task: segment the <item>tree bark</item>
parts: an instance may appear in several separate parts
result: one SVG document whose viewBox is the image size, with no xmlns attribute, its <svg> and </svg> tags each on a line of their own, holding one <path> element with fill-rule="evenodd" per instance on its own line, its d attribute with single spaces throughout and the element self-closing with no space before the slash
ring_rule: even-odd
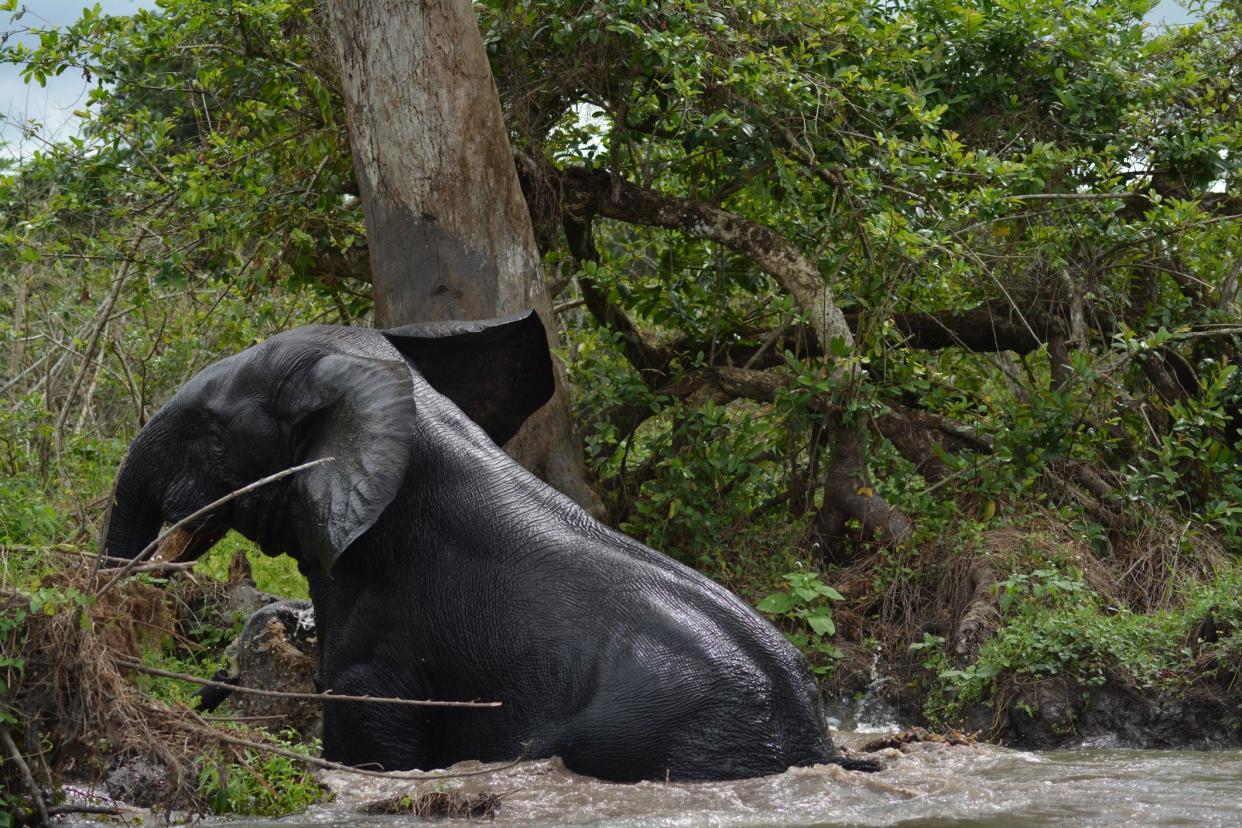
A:
<svg viewBox="0 0 1242 828">
<path fill-rule="evenodd" d="M 340 65 L 356 174 L 366 222 L 377 327 L 456 318 L 486 318 L 534 308 L 548 326 L 549 342 L 555 346 L 555 322 L 527 207 L 521 193 L 497 93 L 469 0 L 330 0 L 326 7 Z M 603 509 L 598 496 L 588 487 L 580 446 L 572 430 L 565 375 L 558 363 L 557 393 L 505 447 L 520 463 L 598 515 Z"/>
</svg>

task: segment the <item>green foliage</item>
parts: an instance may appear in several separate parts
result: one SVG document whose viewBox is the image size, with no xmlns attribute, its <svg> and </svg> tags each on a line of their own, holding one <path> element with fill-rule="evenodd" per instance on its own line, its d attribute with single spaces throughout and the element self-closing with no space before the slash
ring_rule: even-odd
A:
<svg viewBox="0 0 1242 828">
<path fill-rule="evenodd" d="M 757 603 L 756 608 L 788 627 L 787 637 L 816 660 L 812 667 L 816 673 L 823 675 L 832 671 L 832 659 L 839 659 L 844 654 L 830 640 L 837 632 L 831 613 L 831 602 L 845 600 L 838 591 L 822 582 L 819 573 L 812 571 L 795 571 L 784 574 L 787 590 L 769 594 Z"/>
<path fill-rule="evenodd" d="M 654 8 L 620 0 L 569 9 L 557 3 L 486 4 L 486 38 L 502 90 L 512 85 L 512 128 L 524 146 L 546 147 L 560 163 L 591 163 L 676 196 L 716 203 L 809 249 L 839 301 L 857 313 L 856 349 L 863 382 L 829 388 L 821 361 L 794 348 L 786 362 L 790 407 L 725 404 L 725 416 L 762 448 L 767 467 L 748 469 L 758 493 L 787 489 L 824 445 L 807 446 L 810 402 L 830 398 L 844 419 L 878 414 L 895 401 L 948 416 L 991 444 L 988 453 L 936 447 L 955 484 L 928 499 L 909 468 L 873 446 L 871 467 L 877 479 L 907 478 L 884 486 L 885 497 L 935 525 L 960 517 L 942 498 L 957 492 L 980 504 L 987 520 L 1047 495 L 1048 467 L 1068 457 L 1118 471 L 1140 511 L 1173 509 L 1236 540 L 1238 492 L 1234 491 L 1235 344 L 1223 329 L 1236 320 L 1222 263 L 1239 242 L 1237 223 L 1213 211 L 1210 190 L 1237 179 L 1240 135 L 1221 107 L 1223 90 L 1237 85 L 1233 69 L 1208 78 L 1240 31 L 1233 11 L 1214 11 L 1202 25 L 1154 38 L 1140 23 L 1146 3 L 955 4 L 923 2 L 877 9 L 863 4 L 680 2 Z M 589 327 L 570 333 L 591 345 L 570 353 L 593 464 L 610 488 L 639 501 L 627 527 L 644 537 L 706 547 L 719 543 L 728 514 L 745 514 L 756 499 L 707 504 L 694 497 L 715 447 L 710 439 L 676 439 L 693 420 L 678 389 L 709 365 L 742 363 L 762 341 L 754 330 L 779 327 L 798 316 L 779 286 L 737 252 L 696 239 L 613 223 L 601 226 L 600 262 L 582 262 L 582 272 L 634 321 L 669 347 L 684 346 L 658 386 L 626 368 L 626 341 Z M 1035 349 L 1006 372 L 991 355 L 964 348 L 918 349 L 896 315 L 998 302 L 1018 327 L 1035 325 L 1053 282 L 1120 323 L 1071 348 L 1066 382 L 1056 381 L 1047 349 Z M 1137 356 L 1109 340 L 1117 329 L 1185 355 L 1201 383 L 1197 395 L 1182 401 L 1152 397 Z M 518 91 L 533 76 L 576 102 L 547 133 L 531 130 L 556 114 L 536 107 L 564 101 L 523 97 Z M 1187 189 L 1177 202 L 1160 196 L 1160 181 L 1138 177 L 1156 162 L 1177 168 Z M 1150 193 L 1150 211 L 1126 211 L 1114 192 Z M 622 428 L 626 406 L 655 415 L 635 433 Z M 687 541 L 668 529 L 672 510 L 691 531 Z M 1171 127 L 1195 112 L 1192 134 Z M 1155 423 L 1135 405 L 1136 397 L 1158 412 Z M 844 362 L 846 351 L 829 343 L 829 357 Z M 816 170 L 839 176 L 848 196 Z M 1203 279 L 1198 301 L 1186 277 Z"/>
<path fill-rule="evenodd" d="M 66 525 L 64 517 L 48 500 L 46 493 L 30 480 L 16 477 L 0 479 L 0 544 L 46 544 L 60 539 L 65 535 Z"/>
<path fill-rule="evenodd" d="M 222 581 L 227 581 L 229 562 L 238 551 L 246 555 L 257 589 L 284 597 L 305 599 L 309 597 L 306 580 L 298 570 L 296 561 L 289 556 L 271 557 L 265 555 L 251 542 L 234 532 L 230 532 L 199 560 L 194 570 Z"/>
<path fill-rule="evenodd" d="M 25 660 L 21 654 L 25 637 L 23 623 L 31 611 L 19 601 L 6 602 L 3 613 L 0 613 L 0 726 L 14 725 L 18 723 L 11 710 L 4 704 L 9 688 L 19 680 L 25 668 Z"/>
<path fill-rule="evenodd" d="M 1030 573 L 1015 573 L 996 586 L 998 601 L 1002 615 L 1019 609 L 1023 615 L 1040 614 L 1040 609 L 1057 609 L 1073 602 L 1089 591 L 1077 573 L 1063 573 L 1054 568 L 1046 569 L 1037 569 Z"/>
<path fill-rule="evenodd" d="M 294 759 L 281 755 L 248 750 L 239 762 L 227 762 L 215 755 L 204 757 L 198 779 L 198 792 L 215 813 L 272 816 L 279 816 L 301 812 L 322 798 L 324 792 L 309 770 Z M 285 748 L 312 756 L 317 752 L 317 746 L 299 743 L 291 732 L 278 742 Z"/>
<path fill-rule="evenodd" d="M 1242 459 L 1237 441 L 1228 437 L 1231 426 L 1228 413 L 1233 397 L 1237 393 L 1236 366 L 1208 358 L 1200 364 L 1202 388 L 1200 395 L 1172 401 L 1168 407 L 1169 426 L 1149 452 L 1128 469 L 1128 492 L 1134 499 L 1153 498 L 1186 504 L 1186 511 L 1197 520 L 1222 532 L 1231 548 L 1242 548 Z M 1173 337 L 1161 328 L 1156 343 Z M 1159 347 L 1144 343 L 1138 347 Z"/>
<path fill-rule="evenodd" d="M 36 48 L 18 42 L 5 46 L 0 57 L 22 66 L 25 78 L 38 82 L 66 71 L 81 73 L 91 87 L 81 111 L 84 137 L 71 139 L 69 147 L 40 155 L 8 184 L 10 200 L 50 178 L 71 184 L 48 200 L 48 213 L 101 218 L 138 213 L 165 242 L 177 237 L 189 244 L 170 243 L 153 268 L 159 285 L 182 286 L 216 275 L 253 285 L 287 280 L 290 285 L 323 285 L 312 265 L 322 251 L 342 252 L 358 241 L 362 221 L 358 208 L 343 205 L 338 194 L 351 169 L 331 89 L 333 82 L 314 61 L 310 46 L 318 36 L 311 3 L 276 0 L 249 3 L 226 16 L 209 0 L 175 0 L 156 10 L 140 9 L 132 16 L 106 16 L 90 10 L 65 30 L 42 30 Z M 41 239 L 42 220 L 14 229 L 8 242 L 32 253 L 36 262 L 72 253 L 84 239 Z M 114 228 L 125 235 L 133 226 Z"/>
<path fill-rule="evenodd" d="M 934 677 L 925 697 L 923 709 L 924 716 L 935 726 L 958 727 L 969 709 L 987 698 L 985 694 L 993 689 L 992 683 L 998 673 L 993 665 L 980 662 L 968 665 L 960 669 L 956 668 L 945 647 L 946 639 L 942 636 L 924 633 L 923 640 L 910 644 L 910 650 L 920 656 L 922 667 Z"/>
<path fill-rule="evenodd" d="M 1242 635 L 1236 634 L 1242 613 L 1238 592 L 1242 570 L 1234 566 L 1220 573 L 1214 581 L 1190 589 L 1181 608 L 1144 614 L 1104 604 L 1075 572 L 1051 568 L 1013 574 L 996 587 L 1002 622 L 995 635 L 983 645 L 973 663 L 958 667 L 945 651 L 943 637 L 928 634 L 910 648 L 921 655 L 924 668 L 936 677 L 923 711 L 931 721 L 949 726 L 959 726 L 967 711 L 977 703 L 994 700 L 1012 681 L 1061 675 L 1086 688 L 1101 686 L 1120 673 L 1131 685 L 1176 694 L 1203 680 L 1201 662 L 1242 665 Z M 1231 631 L 1211 643 L 1194 637 L 1193 632 L 1209 614 Z"/>
<path fill-rule="evenodd" d="M 219 669 L 231 667 L 226 648 L 240 633 L 246 619 L 241 613 L 232 614 L 231 624 L 214 618 L 211 622 L 190 623 L 177 637 L 161 636 L 151 640 L 142 652 L 143 664 L 168 671 L 211 678 Z M 198 687 L 183 680 L 153 675 L 136 675 L 134 681 L 148 697 L 194 707 L 194 694 Z"/>
<path fill-rule="evenodd" d="M 674 424 L 652 448 L 645 459 L 654 475 L 631 519 L 621 527 L 664 548 L 704 554 L 724 543 L 728 534 L 735 531 L 737 516 L 751 513 L 760 506 L 769 473 L 765 463 L 764 424 L 709 403 L 698 409 L 673 413 Z M 685 452 L 669 451 L 670 446 L 695 446 L 698 450 Z"/>
<path fill-rule="evenodd" d="M 1198 25 L 1155 38 L 1142 27 L 1146 2 L 1069 0 L 1035 5 L 922 2 L 879 7 L 861 2 L 681 0 L 656 6 L 628 0 L 579 4 L 526 0 L 477 7 L 515 143 L 562 166 L 594 164 L 673 196 L 706 201 L 780 234 L 813 260 L 841 303 L 857 313 L 854 354 L 844 342 L 826 343 L 830 364 L 858 366 L 857 381 L 829 388 L 822 360 L 795 346 L 783 366 L 790 402 L 709 407 L 674 390 L 739 349 L 759 347 L 769 329 L 796 324 L 800 311 L 772 276 L 741 252 L 697 238 L 620 224 L 602 225 L 599 259 L 577 262 L 555 249 L 549 264 L 579 271 L 654 337 L 679 346 L 660 384 L 626 366 L 625 343 L 597 317 L 566 316 L 574 372 L 592 460 L 634 531 L 699 559 L 745 514 L 816 466 L 826 444 L 809 445 L 812 401 L 831 396 L 845 421 L 881 413 L 892 401 L 909 398 L 971 427 L 995 446 L 987 458 L 946 451 L 944 461 L 971 492 L 983 492 L 993 506 L 1032 495 L 1048 462 L 1064 455 L 1125 470 L 1133 486 L 1163 480 L 1150 496 L 1232 536 L 1239 493 L 1205 481 L 1233 478 L 1233 438 L 1222 418 L 1235 400 L 1232 346 L 1189 356 L 1208 387 L 1193 400 L 1153 401 L 1172 421 L 1147 448 L 1148 421 L 1132 404 L 1138 372 L 1127 370 L 1120 390 L 1107 337 L 1117 328 L 1149 340 L 1161 330 L 1201 332 L 1230 318 L 1229 304 L 1196 301 L 1186 284 L 1224 289 L 1238 230 L 1212 213 L 1211 190 L 1229 190 L 1238 173 L 1239 134 L 1228 107 L 1237 19 L 1230 7 L 1215 9 Z M 36 82 L 72 70 L 92 83 L 81 137 L 36 155 L 4 183 L 10 217 L 0 241 L 20 260 L 82 284 L 67 268 L 96 260 L 111 274 L 146 233 L 134 299 L 144 306 L 173 289 L 194 289 L 215 315 L 240 298 L 260 323 L 236 331 L 223 319 L 170 337 L 218 353 L 295 321 L 365 314 L 368 295 L 340 276 L 365 240 L 343 131 L 344 119 L 325 33 L 310 0 L 251 2 L 224 16 L 207 0 L 169 0 L 157 11 L 112 18 L 90 10 L 66 30 L 37 31 L 38 45 L 8 44 L 0 54 Z M 1009 299 L 1024 326 L 1039 325 L 1040 286 L 1055 283 L 1082 296 L 1096 317 L 1124 320 L 1071 352 L 1071 383 L 1050 390 L 1047 352 L 1038 349 L 1007 377 L 985 353 L 911 348 L 895 315 Z M 196 364 L 194 350 L 156 344 L 153 385 L 162 391 Z M 652 419 L 636 432 L 617 421 L 617 406 L 644 406 Z M 1182 190 L 1167 195 L 1142 165 L 1175 170 Z M 916 485 L 885 493 L 916 514 L 926 507 Z M 99 392 L 112 400 L 125 396 L 120 358 Z M 1121 193 L 1150 193 L 1150 209 L 1120 215 Z M 307 295 L 265 315 L 267 291 Z M 1212 453 L 1211 466 L 1190 470 L 1186 454 Z M 121 354 L 143 352 L 140 326 Z M 882 478 L 893 461 L 873 456 L 874 471 Z M 728 497 L 706 496 L 730 475 Z"/>
</svg>

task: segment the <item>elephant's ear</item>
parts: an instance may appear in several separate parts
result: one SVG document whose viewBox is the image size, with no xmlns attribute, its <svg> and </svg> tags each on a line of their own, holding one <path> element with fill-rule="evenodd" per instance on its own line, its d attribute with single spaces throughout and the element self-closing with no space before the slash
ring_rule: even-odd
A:
<svg viewBox="0 0 1242 828">
<path fill-rule="evenodd" d="M 298 541 L 303 555 L 319 560 L 327 572 L 351 544 L 377 521 L 401 488 L 409 463 L 410 446 L 415 432 L 415 405 L 410 367 L 389 350 L 389 359 L 377 359 L 371 354 L 331 352 L 293 372 L 279 392 L 280 415 L 293 429 L 298 464 L 332 456 L 333 461 L 296 475 L 292 485 L 297 500 Z"/>
<path fill-rule="evenodd" d="M 383 335 L 412 363 L 431 386 L 453 402 L 498 444 L 506 443 L 518 430 L 527 418 L 550 399 L 555 390 L 554 369 L 543 324 L 533 310 L 521 314 L 489 320 L 422 323 L 386 330 Z"/>
</svg>

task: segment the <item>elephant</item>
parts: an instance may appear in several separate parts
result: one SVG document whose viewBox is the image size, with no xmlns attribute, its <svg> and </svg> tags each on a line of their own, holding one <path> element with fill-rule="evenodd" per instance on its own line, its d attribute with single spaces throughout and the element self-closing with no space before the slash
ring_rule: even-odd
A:
<svg viewBox="0 0 1242 828">
<path fill-rule="evenodd" d="M 247 493 L 188 525 L 194 537 L 181 557 L 197 557 L 233 528 L 269 555 L 291 555 L 305 576 L 318 625 L 318 686 L 335 694 L 502 703 L 494 708 L 441 708 L 326 702 L 322 753 L 335 762 L 390 770 L 441 768 L 466 759 L 493 761 L 559 756 L 569 770 L 606 780 L 723 780 L 775 774 L 794 766 L 833 762 L 857 769 L 876 769 L 865 760 L 844 758 L 832 745 L 815 682 L 802 654 L 740 598 L 701 574 L 604 525 L 508 457 L 500 447 L 554 392 L 554 368 L 543 324 L 533 311 L 499 319 L 419 324 L 384 331 L 318 324 L 288 330 L 200 370 L 136 435 L 118 473 L 101 543 L 108 555 L 135 558 L 166 522 L 174 522 L 255 480 L 318 458 L 335 459 Z"/>
</svg>

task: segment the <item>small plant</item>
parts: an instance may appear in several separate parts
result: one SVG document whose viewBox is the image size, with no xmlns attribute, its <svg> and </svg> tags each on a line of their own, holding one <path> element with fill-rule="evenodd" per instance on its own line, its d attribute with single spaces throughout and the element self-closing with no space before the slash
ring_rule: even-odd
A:
<svg viewBox="0 0 1242 828">
<path fill-rule="evenodd" d="M 1066 599 L 1087 595 L 1089 591 L 1077 573 L 1063 573 L 1055 568 L 1035 569 L 1030 573 L 1015 573 L 994 587 L 998 593 L 998 602 L 1003 613 L 1008 613 L 1013 610 L 1026 599 L 1030 599 L 1034 604 L 1054 607 L 1063 604 Z"/>
<path fill-rule="evenodd" d="M 770 594 L 757 603 L 757 608 L 775 619 L 787 621 L 786 627 L 794 628 L 786 633 L 790 640 L 810 656 L 816 673 L 822 675 L 831 672 L 832 664 L 816 663 L 815 655 L 829 659 L 841 659 L 844 653 L 829 640 L 837 631 L 831 613 L 831 602 L 843 600 L 843 596 L 836 589 L 823 583 L 816 571 L 793 571 L 785 574 L 784 579 L 788 586 L 787 590 Z"/>
<path fill-rule="evenodd" d="M 215 756 L 205 758 L 199 774 L 198 793 L 215 813 L 278 816 L 302 811 L 321 798 L 323 791 L 308 769 L 290 757 L 273 754 L 263 756 L 248 750 L 238 761 L 226 762 Z M 279 740 L 288 749 L 310 752 L 313 747 L 297 742 L 294 733 Z"/>
<path fill-rule="evenodd" d="M 922 654 L 922 666 L 935 676 L 935 681 L 929 690 L 924 705 L 924 714 L 931 723 L 947 727 L 954 727 L 960 723 L 969 707 L 983 700 L 997 673 L 996 666 L 982 662 L 959 669 L 955 667 L 946 650 L 944 637 L 925 633 L 922 641 L 910 645 L 910 651 Z"/>
</svg>

